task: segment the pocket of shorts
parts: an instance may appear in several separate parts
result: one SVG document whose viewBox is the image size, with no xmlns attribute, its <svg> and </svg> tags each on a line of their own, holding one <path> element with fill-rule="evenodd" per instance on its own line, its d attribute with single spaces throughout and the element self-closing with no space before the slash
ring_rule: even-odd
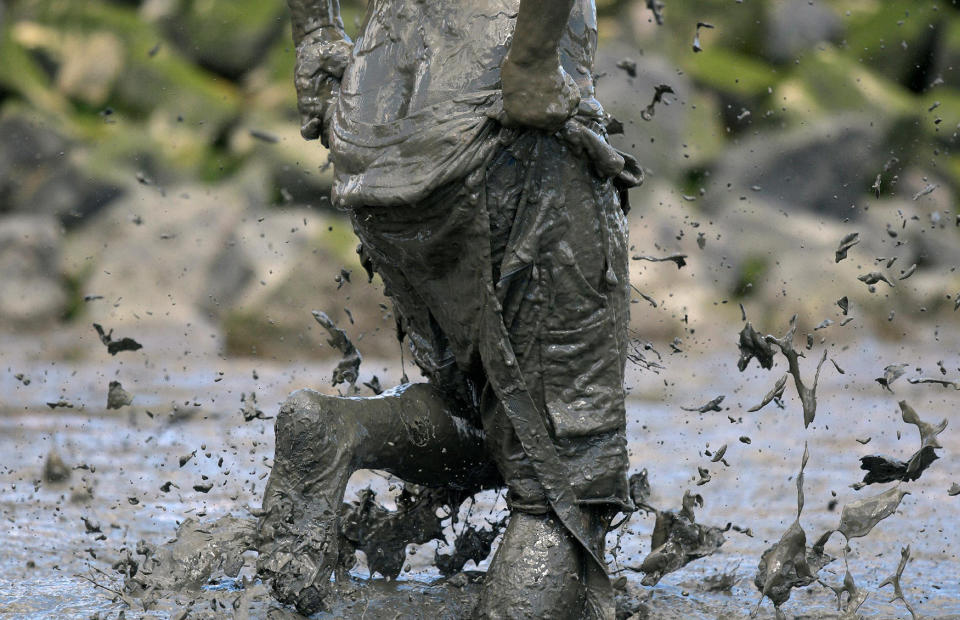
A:
<svg viewBox="0 0 960 620">
<path fill-rule="evenodd" d="M 598 283 L 592 283 L 584 273 L 581 267 L 572 256 L 566 256 L 556 250 L 548 261 L 541 265 L 541 269 L 547 269 L 550 276 L 542 283 L 549 292 L 549 299 L 544 328 L 548 330 L 576 330 L 603 321 L 608 303 L 607 295 L 597 288 Z"/>
<path fill-rule="evenodd" d="M 615 328 L 608 309 L 602 307 L 593 323 L 566 330 L 545 330 L 542 334 L 541 363 L 547 414 L 556 438 L 586 437 L 619 429 L 625 426 L 623 375 Z"/>
</svg>

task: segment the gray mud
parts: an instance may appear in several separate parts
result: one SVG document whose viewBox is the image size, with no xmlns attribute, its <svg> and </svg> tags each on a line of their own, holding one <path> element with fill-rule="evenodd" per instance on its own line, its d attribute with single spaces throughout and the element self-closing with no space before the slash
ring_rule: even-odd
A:
<svg viewBox="0 0 960 620">
<path fill-rule="evenodd" d="M 190 617 L 296 617 L 273 601 L 268 588 L 254 580 L 254 553 L 245 551 L 243 567 L 230 579 L 219 566 L 211 583 L 159 592 L 151 612 L 143 612 L 142 598 L 130 597 L 130 608 L 121 597 L 123 578 L 113 567 L 129 553 L 140 563 L 139 541 L 161 548 L 186 521 L 208 524 L 228 515 L 250 522 L 259 503 L 272 462 L 274 419 L 244 418 L 239 394 L 257 391 L 257 408 L 271 417 L 290 390 L 322 382 L 335 366 L 267 366 L 259 362 L 221 361 L 207 369 L 198 363 L 179 373 L 171 365 L 168 382 L 153 368 L 125 368 L 123 382 L 137 386 L 137 400 L 119 412 L 104 411 L 103 376 L 82 365 L 25 363 L 0 378 L 5 399 L 0 444 L 7 465 L 0 472 L 0 508 L 7 524 L 8 552 L 0 558 L 0 614 L 13 617 L 89 618 L 92 614 L 169 617 L 190 608 Z M 643 574 L 626 567 L 638 567 L 648 555 L 657 516 L 641 511 L 609 538 L 607 548 L 617 550 L 610 566 L 634 609 L 650 618 L 746 618 L 760 597 L 752 582 L 762 553 L 778 540 L 796 516 L 796 474 L 803 447 L 794 438 L 800 434 L 802 405 L 792 389 L 783 394 L 784 410 L 772 406 L 748 414 L 786 369 L 779 355 L 771 372 L 753 368 L 737 373 L 735 337 L 716 355 L 672 355 L 660 375 L 637 372 L 627 380 L 633 391 L 627 407 L 633 471 L 648 468 L 649 506 L 675 509 L 685 489 L 702 495 L 705 505 L 697 510 L 695 523 L 723 528 L 730 521 L 753 535 L 730 529 L 716 552 L 663 576 L 655 587 L 642 586 Z M 920 420 L 934 422 L 953 416 L 956 391 L 905 382 L 894 397 L 871 381 L 877 370 L 896 358 L 920 368 L 933 354 L 906 346 L 882 345 L 869 341 L 830 351 L 847 372 L 843 375 L 823 369 L 818 390 L 818 414 L 808 430 L 810 458 L 805 470 L 803 526 L 811 541 L 840 524 L 842 507 L 886 491 L 886 484 L 855 490 L 848 486 L 863 477 L 858 458 L 874 453 L 910 456 L 920 443 L 912 424 L 905 423 L 896 399 L 912 402 Z M 881 581 L 897 572 L 902 548 L 910 544 L 910 559 L 898 580 L 907 601 L 924 618 L 960 615 L 960 532 L 951 527 L 960 498 L 947 495 L 960 465 L 954 446 L 955 424 L 934 437 L 946 448 L 918 480 L 901 483 L 911 493 L 865 537 L 851 539 L 847 562 L 859 592 L 868 593 L 858 612 L 865 617 L 907 618 L 910 612 Z M 433 556 L 453 554 L 452 545 L 408 545 L 403 569 L 393 582 L 371 572 L 363 552 L 330 602 L 333 617 L 380 617 L 385 608 L 406 617 L 458 617 L 479 592 L 469 571 L 486 569 L 488 560 L 466 562 L 465 573 L 444 582 Z M 836 597 L 830 587 L 815 583 L 794 592 L 782 608 L 789 617 L 839 617 Z M 358 473 L 351 482 L 347 502 L 369 485 L 391 510 L 399 489 L 382 474 Z M 487 492 L 470 508 L 478 528 L 505 515 L 503 500 Z M 680 407 L 719 392 L 727 393 L 726 412 L 684 412 Z M 71 473 L 65 482 L 44 482 L 44 465 L 53 448 Z M 831 586 L 844 583 L 845 563 L 837 559 L 818 572 L 819 580 Z M 696 454 L 706 444 L 713 455 L 725 443 L 729 469 Z M 75 409 L 50 409 L 45 402 L 64 388 Z M 833 535 L 823 550 L 831 557 L 843 558 L 843 536 Z M 171 401 L 197 403 L 172 421 L 165 415 Z M 696 487 L 697 466 L 710 465 L 711 482 Z M 401 371 L 373 364 L 388 383 L 396 383 Z M 26 388 L 13 376 L 20 372 L 35 378 Z M 773 617 L 768 601 L 760 607 L 760 617 Z M 456 533 L 445 523 L 446 538 L 451 544 Z M 853 438 L 870 436 L 870 445 L 862 445 Z M 212 483 L 206 494 L 193 488 Z M 210 383 L 219 370 L 224 380 Z"/>
</svg>

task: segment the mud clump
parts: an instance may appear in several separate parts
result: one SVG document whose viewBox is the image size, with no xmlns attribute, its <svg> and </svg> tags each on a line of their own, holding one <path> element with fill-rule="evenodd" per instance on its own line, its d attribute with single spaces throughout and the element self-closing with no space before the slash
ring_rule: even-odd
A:
<svg viewBox="0 0 960 620">
<path fill-rule="evenodd" d="M 435 551 L 434 563 L 442 575 L 449 577 L 461 572 L 468 561 L 473 560 L 475 564 L 479 564 L 490 555 L 493 543 L 506 526 L 507 518 L 489 524 L 491 529 L 482 529 L 467 523 L 455 539 L 453 553 L 449 555 L 442 555 Z"/>
<path fill-rule="evenodd" d="M 799 473 L 797 477 L 797 516 L 778 542 L 763 553 L 758 565 L 754 583 L 762 595 L 750 617 L 755 617 L 764 598 L 769 598 L 774 604 L 779 619 L 781 615 L 780 606 L 790 598 L 792 589 L 806 587 L 817 580 L 817 572 L 834 558 L 824 553 L 823 548 L 827 538 L 821 538 L 812 548 L 807 546 L 805 532 L 800 523 L 800 519 L 804 505 L 804 470 L 809 459 L 809 451 L 805 445 Z"/>
<path fill-rule="evenodd" d="M 145 607 L 163 593 L 180 591 L 197 592 L 216 574 L 221 573 L 229 577 L 237 577 L 244 564 L 243 553 L 255 549 L 255 520 L 226 516 L 211 523 L 205 523 L 189 518 L 179 526 L 174 539 L 158 547 L 144 541 L 138 543 L 132 555 L 128 549 L 122 550 L 122 557 L 112 567 L 126 576 L 124 588 L 127 593 L 144 599 Z"/>
<path fill-rule="evenodd" d="M 858 232 L 848 233 L 840 242 L 839 246 L 835 253 L 835 262 L 838 263 L 847 258 L 848 251 L 855 245 L 859 243 L 860 241 Z"/>
<path fill-rule="evenodd" d="M 761 368 L 768 370 L 772 368 L 775 352 L 771 344 L 765 340 L 761 334 L 755 330 L 751 323 L 748 321 L 739 334 L 739 341 L 738 345 L 740 352 L 740 357 L 737 365 L 739 370 L 742 372 L 746 369 L 751 359 L 756 358 Z"/>
<path fill-rule="evenodd" d="M 329 333 L 328 345 L 340 351 L 343 357 L 334 370 L 331 383 L 335 386 L 344 383 L 349 384 L 349 391 L 352 393 L 356 391 L 355 385 L 359 376 L 359 370 L 362 360 L 360 353 L 349 339 L 345 331 L 336 326 L 330 317 L 321 311 L 312 311 L 315 320 Z"/>
<path fill-rule="evenodd" d="M 241 392 L 241 407 L 240 412 L 245 422 L 249 422 L 256 419 L 265 420 L 270 420 L 273 416 L 265 416 L 263 411 L 258 408 L 256 392 L 250 392 L 249 395 Z"/>
<path fill-rule="evenodd" d="M 878 588 L 883 588 L 889 585 L 893 587 L 894 591 L 894 596 L 890 602 L 900 600 L 905 605 L 913 620 L 917 620 L 919 617 L 917 613 L 911 605 L 905 598 L 900 581 L 906 565 L 910 558 L 910 546 L 901 548 L 901 557 L 895 573 L 879 584 Z"/>
<path fill-rule="evenodd" d="M 116 381 L 111 381 L 108 387 L 108 391 L 106 409 L 119 409 L 125 406 L 132 404 L 133 396 L 123 388 L 120 382 Z"/>
<path fill-rule="evenodd" d="M 340 549 L 341 564 L 351 569 L 355 550 L 364 551 L 371 575 L 377 573 L 394 580 L 403 571 L 407 544 L 422 544 L 435 539 L 444 540 L 442 520 L 436 513 L 448 502 L 447 493 L 406 484 L 396 501 L 397 510 L 392 512 L 376 501 L 376 493 L 369 488 L 361 491 L 358 500 L 347 505 L 347 510 L 341 517 L 340 533 L 342 538 Z"/>
<path fill-rule="evenodd" d="M 681 510 L 677 512 L 671 511 L 657 511 L 651 542 L 651 551 L 636 570 L 645 574 L 642 580 L 643 585 L 655 586 L 665 574 L 676 571 L 692 561 L 711 555 L 725 542 L 722 528 L 695 523 L 694 505 L 704 506 L 702 497 L 686 491 L 683 497 Z"/>
<path fill-rule="evenodd" d="M 738 368 L 743 373 L 752 358 L 756 357 L 761 367 L 768 370 L 772 368 L 776 349 L 779 349 L 788 362 L 788 374 L 793 376 L 798 395 L 801 401 L 805 428 L 814 420 L 817 406 L 816 393 L 821 369 L 827 358 L 825 349 L 817 365 L 812 386 L 807 387 L 802 378 L 798 359 L 804 355 L 794 348 L 794 340 L 797 328 L 797 315 L 792 315 L 787 332 L 780 338 L 771 335 L 761 336 L 748 321 L 740 333 L 738 346 L 740 353 Z M 785 378 L 782 378 L 761 403 L 750 411 L 757 411 L 770 402 L 782 397 Z M 812 345 L 812 339 L 808 337 L 808 350 Z"/>
<path fill-rule="evenodd" d="M 872 484 L 899 481 L 915 481 L 939 457 L 934 450 L 943 448 L 936 437 L 947 427 L 947 419 L 942 420 L 938 425 L 932 425 L 921 420 L 915 410 L 905 401 L 899 401 L 903 422 L 917 426 L 920 437 L 920 447 L 905 462 L 892 457 L 880 455 L 870 455 L 861 457 L 861 469 L 868 471 L 858 487 Z"/>
<path fill-rule="evenodd" d="M 71 470 L 63 460 L 56 449 L 52 448 L 45 459 L 43 469 L 43 480 L 48 483 L 59 483 L 67 481 L 71 476 Z"/>
<path fill-rule="evenodd" d="M 115 340 L 112 337 L 113 329 L 105 333 L 101 325 L 94 323 L 93 326 L 97 333 L 101 341 L 106 347 L 109 354 L 114 356 L 123 351 L 135 351 L 141 349 L 142 345 L 132 338 L 126 337 Z"/>
</svg>

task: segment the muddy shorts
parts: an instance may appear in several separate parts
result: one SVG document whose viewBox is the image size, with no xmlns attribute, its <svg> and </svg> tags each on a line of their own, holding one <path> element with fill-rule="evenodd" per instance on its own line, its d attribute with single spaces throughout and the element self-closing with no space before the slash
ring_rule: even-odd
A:
<svg viewBox="0 0 960 620">
<path fill-rule="evenodd" d="M 461 416 L 484 429 L 488 448 L 507 485 L 510 508 L 530 512 L 546 512 L 550 506 L 541 481 L 545 466 L 531 461 L 531 442 L 550 442 L 551 474 L 569 481 L 576 503 L 629 507 L 623 382 L 629 308 L 626 222 L 613 183 L 596 175 L 589 160 L 556 137 L 528 130 L 501 144 L 485 165 L 461 181 L 443 186 L 416 205 L 355 208 L 351 213 L 365 263 L 383 278 L 386 294 L 394 301 L 400 335 L 409 338 L 415 361 L 430 381 L 442 388 Z M 501 400 L 508 383 L 532 397 L 538 430 L 520 433 Z M 494 313 L 498 329 L 487 328 Z"/>
</svg>

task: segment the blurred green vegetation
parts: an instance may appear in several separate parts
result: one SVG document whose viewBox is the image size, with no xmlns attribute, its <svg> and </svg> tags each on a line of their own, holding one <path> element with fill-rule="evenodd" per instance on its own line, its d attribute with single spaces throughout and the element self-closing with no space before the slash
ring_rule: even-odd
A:
<svg viewBox="0 0 960 620">
<path fill-rule="evenodd" d="M 279 132 L 297 128 L 292 72 L 294 61 L 286 5 L 280 0 L 7 0 L 0 36 L 0 116 L 29 115 L 86 148 L 83 163 L 88 174 L 107 178 L 139 169 L 161 180 L 196 179 L 212 182 L 228 178 L 255 161 L 273 169 L 287 193 L 274 191 L 277 200 L 298 199 L 327 182 L 324 172 L 303 161 L 303 147 L 291 143 L 287 149 L 259 149 L 249 129 Z M 647 56 L 663 56 L 694 84 L 696 91 L 683 96 L 695 104 L 687 121 L 690 132 L 719 134 L 712 140 L 701 138 L 694 154 L 678 169 L 661 172 L 679 183 L 720 156 L 726 143 L 743 134 L 800 127 L 821 117 L 846 112 L 886 121 L 908 134 L 896 137 L 920 158 L 938 148 L 944 157 L 938 170 L 956 185 L 960 162 L 949 149 L 960 114 L 960 14 L 955 1 L 919 2 L 915 0 L 753 1 L 665 2 L 663 26 L 657 26 L 644 0 L 600 0 L 601 45 L 614 41 L 631 45 Z M 366 3 L 343 0 L 344 22 L 355 35 Z M 698 21 L 715 27 L 701 29 L 702 53 L 694 53 L 692 43 Z M 790 13 L 789 7 L 812 6 L 815 13 Z M 752 111 L 745 122 L 741 111 Z"/>
<path fill-rule="evenodd" d="M 960 1 L 874 0 L 664 0 L 663 25 L 658 25 L 645 0 L 597 0 L 601 50 L 596 73 L 602 102 L 626 128 L 614 143 L 637 154 L 650 179 L 631 221 L 649 248 L 663 242 L 685 251 L 680 237 L 667 233 L 678 213 L 704 223 L 706 251 L 718 253 L 721 269 L 701 283 L 711 290 L 688 294 L 689 303 L 721 294 L 765 308 L 767 317 L 781 311 L 785 256 L 822 230 L 797 231 L 778 219 L 798 213 L 839 228 L 858 216 L 890 234 L 895 212 L 931 224 L 900 232 L 905 262 L 926 262 L 958 246 L 953 202 L 960 185 L 960 157 L 953 151 L 960 122 Z M 166 206 L 166 188 L 199 196 L 201 183 L 233 200 L 234 238 L 255 246 L 235 230 L 255 211 L 257 223 L 286 214 L 290 225 L 271 229 L 279 248 L 236 259 L 251 273 L 274 275 L 274 259 L 290 270 L 288 276 L 231 283 L 215 253 L 198 253 L 195 271 L 214 273 L 232 301 L 217 312 L 229 353 L 268 355 L 319 348 L 321 342 L 303 308 L 340 298 L 334 280 L 341 265 L 355 265 L 355 239 L 341 214 L 329 218 L 339 224 L 294 252 L 289 245 L 295 229 L 326 207 L 332 177 L 324 147 L 300 138 L 293 78 L 294 54 L 284 0 L 0 0 L 0 213 L 31 213 L 40 231 L 55 217 L 63 229 L 69 260 L 46 275 L 61 288 L 49 314 L 79 322 L 93 312 L 83 296 L 107 285 L 94 277 L 115 268 L 87 258 L 112 242 L 118 228 L 89 231 L 98 211 L 153 224 Z M 379 287 L 350 292 L 359 331 L 377 335 L 363 342 L 366 349 L 392 355 L 395 344 L 378 309 Z M 935 310 L 946 306 L 943 283 L 914 276 L 917 292 L 902 302 Z M 356 37 L 367 5 L 362 0 L 341 0 L 347 32 Z M 674 88 L 650 122 L 640 118 L 658 83 Z M 674 279 L 653 282 L 651 270 L 643 284 L 654 295 L 675 285 Z M 197 201 L 178 215 L 202 220 L 210 205 Z M 637 62 L 636 78 L 615 67 L 625 57 Z M 890 310 L 877 298 L 876 321 L 886 327 Z M 141 252 L 162 261 L 165 240 Z M 88 237 L 90 246 L 71 253 L 71 242 Z M 920 203 L 911 197 L 929 187 L 938 188 Z M 880 199 L 870 189 L 882 172 Z M 287 208 L 264 213 L 263 202 Z M 951 229 L 942 235 L 927 234 L 935 226 Z M 698 26 L 701 52 L 693 48 Z M 118 249 L 116 263 L 129 262 Z"/>
</svg>

